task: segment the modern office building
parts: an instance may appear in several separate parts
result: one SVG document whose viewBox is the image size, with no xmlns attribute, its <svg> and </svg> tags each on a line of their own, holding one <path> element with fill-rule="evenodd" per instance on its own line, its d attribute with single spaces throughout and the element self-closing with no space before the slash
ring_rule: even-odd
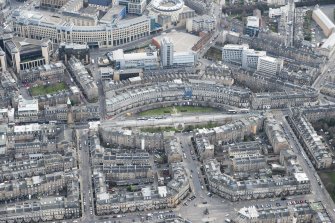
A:
<svg viewBox="0 0 335 223">
<path fill-rule="evenodd" d="M 6 56 L 8 64 L 13 67 L 13 68 L 18 74 L 22 70 L 37 67 L 45 64 L 49 64 L 49 53 L 52 47 L 51 41 L 47 39 L 37 40 L 28 38 L 18 37 L 12 37 L 4 40 L 4 49 Z"/>
<path fill-rule="evenodd" d="M 155 29 L 151 18 L 147 16 L 142 16 L 119 21 L 111 26 L 109 24 L 93 25 L 74 25 L 67 21 L 61 16 L 57 16 L 46 11 L 23 11 L 25 10 L 15 13 L 13 25 L 13 29 L 19 36 L 37 39 L 49 38 L 54 43 L 60 43 L 64 42 L 69 43 L 86 44 L 90 47 L 109 47 L 124 44 L 149 35 L 151 31 Z"/>
<path fill-rule="evenodd" d="M 163 0 L 152 0 L 148 6 L 149 14 L 150 15 L 154 15 L 162 17 L 164 16 L 169 18 L 170 21 L 174 23 L 179 21 L 180 15 L 182 13 L 185 6 L 184 5 L 184 1 L 182 0 L 165 1 Z"/>
<path fill-rule="evenodd" d="M 163 38 L 162 39 L 160 45 L 160 49 L 161 65 L 164 67 L 169 67 L 173 65 L 173 58 L 174 48 L 173 44 L 169 38 L 165 37 Z"/>
<path fill-rule="evenodd" d="M 259 18 L 255 16 L 248 16 L 247 19 L 247 23 L 245 29 L 245 34 L 249 35 L 251 37 L 257 37 L 259 32 L 260 24 L 260 18 Z"/>
<path fill-rule="evenodd" d="M 242 64 L 242 59 L 243 51 L 250 48 L 249 47 L 249 46 L 245 44 L 241 45 L 227 44 L 222 49 L 222 58 L 223 62 L 232 63 L 240 65 Z"/>
<path fill-rule="evenodd" d="M 122 48 L 117 50 L 113 51 L 110 53 L 108 53 L 108 57 L 111 62 L 117 70 L 136 68 L 150 69 L 154 69 L 158 68 L 159 65 L 157 52 L 132 53 L 129 53 L 125 54 Z"/>
<path fill-rule="evenodd" d="M 116 5 L 112 7 L 106 12 L 106 13 L 99 21 L 100 24 L 115 24 L 117 23 L 126 16 L 126 6 L 120 5 Z"/>
<path fill-rule="evenodd" d="M 196 53 L 192 52 L 176 52 L 174 53 L 173 54 L 173 66 L 175 67 L 190 66 L 194 66 L 196 62 Z"/>
<path fill-rule="evenodd" d="M 178 51 L 176 52 L 174 45 L 170 38 L 166 37 L 161 38 L 160 47 L 160 52 L 161 66 L 164 67 L 173 67 L 190 66 L 194 66 L 196 62 L 196 53 L 192 51 Z"/>
<path fill-rule="evenodd" d="M 241 65 L 243 69 L 247 69 L 256 70 L 262 73 L 273 75 L 277 75 L 281 71 L 283 67 L 283 60 L 267 56 L 265 51 L 257 51 L 249 48 L 247 44 L 238 45 L 230 44 L 226 44 L 222 49 L 222 60 L 227 63 L 233 63 L 231 64 Z"/>
<path fill-rule="evenodd" d="M 65 43 L 61 43 L 59 46 L 58 53 L 59 59 L 63 61 L 64 61 L 65 65 L 71 57 L 72 56 L 73 56 L 79 60 L 84 64 L 88 64 L 90 61 L 90 54 L 89 47 L 87 44 L 83 44 Z"/>
<path fill-rule="evenodd" d="M 281 71 L 283 67 L 283 60 L 281 59 L 271 57 L 267 56 L 263 56 L 258 58 L 257 71 L 261 73 L 263 73 L 271 75 L 276 75 L 281 72 Z"/>
<path fill-rule="evenodd" d="M 145 0 L 119 0 L 119 5 L 126 6 L 127 13 L 131 14 L 142 15 L 146 7 L 147 3 L 147 1 Z"/>
<path fill-rule="evenodd" d="M 256 51 L 253 49 L 244 49 L 242 53 L 242 68 L 247 69 L 253 69 L 253 70 L 257 69 L 258 61 L 260 57 L 262 57 L 266 56 L 266 52 L 264 51 Z"/>
</svg>

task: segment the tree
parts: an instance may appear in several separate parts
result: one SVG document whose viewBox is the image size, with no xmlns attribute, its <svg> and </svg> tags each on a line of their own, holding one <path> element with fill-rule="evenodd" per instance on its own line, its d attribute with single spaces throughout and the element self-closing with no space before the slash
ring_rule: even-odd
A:
<svg viewBox="0 0 335 223">
<path fill-rule="evenodd" d="M 135 191 L 135 187 L 133 185 L 129 185 L 127 188 L 128 191 L 133 192 Z"/>
</svg>

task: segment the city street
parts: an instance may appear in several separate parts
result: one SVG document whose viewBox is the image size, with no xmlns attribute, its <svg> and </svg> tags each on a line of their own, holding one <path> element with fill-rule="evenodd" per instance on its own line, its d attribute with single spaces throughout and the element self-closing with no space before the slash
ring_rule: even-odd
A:
<svg viewBox="0 0 335 223">
<path fill-rule="evenodd" d="M 79 136 L 77 139 L 77 146 L 79 162 L 80 183 L 82 215 L 81 222 L 86 223 L 90 223 L 94 217 L 94 205 L 92 185 L 91 170 L 91 164 L 89 154 L 89 146 L 88 129 L 78 129 L 77 132 Z"/>
<path fill-rule="evenodd" d="M 284 113 L 281 120 L 283 124 L 283 128 L 287 138 L 294 151 L 298 156 L 297 157 L 300 164 L 303 167 L 304 171 L 307 175 L 311 183 L 311 188 L 313 196 L 313 200 L 318 201 L 322 201 L 322 202 L 328 211 L 328 215 L 329 213 L 333 219 L 335 219 L 335 215 L 334 211 L 335 207 L 334 203 L 329 195 L 322 182 L 321 180 L 320 182 L 321 186 L 317 181 L 316 175 L 318 178 L 317 172 L 312 164 L 308 158 L 304 159 L 303 157 L 308 157 L 292 130 L 287 121 L 284 117 Z"/>
<path fill-rule="evenodd" d="M 156 126 L 173 126 L 180 123 L 190 123 L 197 124 L 211 122 L 228 122 L 234 120 L 239 119 L 246 116 L 246 114 L 230 114 L 214 113 L 212 114 L 204 114 L 190 115 L 170 116 L 163 119 L 157 119 L 139 120 L 135 119 L 119 120 L 107 120 L 101 123 L 101 126 L 105 128 L 108 127 L 133 127 Z"/>
<path fill-rule="evenodd" d="M 146 2 L 139 6 L 147 16 L 135 17 L 123 3 L 115 9 L 113 4 L 97 6 L 87 2 L 65 1 L 50 1 L 40 10 L 40 0 L 15 1 L 11 0 L 5 16 L 4 28 L 12 29 L 13 39 L 2 38 L 0 71 L 12 74 L 17 89 L 8 88 L 9 82 L 4 76 L 0 81 L 3 100 L 2 116 L 1 201 L 3 214 L 16 220 L 0 218 L 1 223 L 27 222 L 88 223 L 138 223 L 171 222 L 163 220 L 177 216 L 193 223 L 224 223 L 236 218 L 241 207 L 258 206 L 272 208 L 289 205 L 289 200 L 305 202 L 321 201 L 331 218 L 335 220 L 335 205 L 311 162 L 286 118 L 295 109 L 314 118 L 328 113 L 335 100 L 329 92 L 319 93 L 322 88 L 335 74 L 335 54 L 327 60 L 319 55 L 323 45 L 313 46 L 325 40 L 317 22 L 309 30 L 317 30 L 310 42 L 311 47 L 299 48 L 293 40 L 304 39 L 305 11 L 313 8 L 302 7 L 294 12 L 292 5 L 279 9 L 280 14 L 273 17 L 286 28 L 277 33 L 265 33 L 248 38 L 248 30 L 263 32 L 269 18 L 248 18 L 245 9 L 254 3 L 242 3 L 243 13 L 222 18 L 222 6 L 227 2 L 221 0 L 206 8 L 206 15 L 215 17 L 216 21 L 205 17 L 187 21 L 187 31 L 184 26 L 186 19 L 197 15 L 188 2 L 189 11 L 182 9 L 183 14 L 169 15 L 165 12 L 151 12 Z M 202 157 L 216 158 L 218 162 L 201 162 L 192 142 L 193 132 L 162 133 L 159 139 L 140 133 L 145 126 L 159 131 L 165 126 L 200 128 L 226 124 L 252 116 L 263 116 L 256 120 L 246 120 L 204 133 L 197 145 Z M 196 35 L 192 45 L 178 49 L 185 41 L 169 42 L 162 37 L 160 49 L 148 47 L 153 38 L 174 29 Z M 39 100 L 22 100 L 32 98 L 28 88 L 54 84 L 54 78 L 65 86 L 36 94 Z M 106 91 L 99 65 L 107 66 L 123 81 L 110 83 Z M 65 95 L 75 101 L 69 92 L 74 85 L 80 89 L 80 102 L 71 108 L 64 101 Z M 71 69 L 71 63 L 63 61 L 66 66 L 53 73 L 54 63 L 73 56 L 78 58 L 78 69 Z M 208 191 L 203 169 L 207 167 L 212 190 L 236 201 L 232 202 Z M 217 106 L 215 112 L 193 109 L 177 110 L 176 106 Z M 215 45 L 224 38 L 231 44 L 249 43 L 250 49 L 239 46 L 222 49 L 222 45 Z M 104 65 L 97 60 L 116 49 L 123 49 L 126 53 L 139 52 L 128 56 L 116 51 Z M 93 184 L 93 172 L 105 175 L 98 191 Z M 273 221 L 285 221 L 284 216 L 264 214 L 262 220 L 269 216 Z M 127 132 L 117 132 L 120 128 L 140 131 L 135 137 Z M 143 114 L 148 108 L 165 107 L 161 111 Z M 58 51 L 58 45 L 62 42 L 75 44 Z M 239 32 L 240 37 L 223 35 L 223 31 Z M 210 50 L 220 62 L 204 56 Z M 139 68 L 145 78 L 125 80 L 140 73 Z M 84 68 L 79 62 L 88 59 L 88 51 L 90 59 Z M 312 111 L 306 110 L 311 104 L 320 106 Z M 99 142 L 95 151 L 92 134 Z M 151 150 L 154 140 L 162 144 Z M 255 211 L 253 222 L 261 221 L 256 215 L 260 213 Z M 265 120 L 268 113 L 277 121 Z M 228 60 L 237 64 L 225 68 Z M 328 167 L 335 160 L 327 156 Z M 107 48 L 103 47 L 124 42 L 128 43 Z M 265 57 L 262 51 L 279 58 Z M 220 27 L 224 18 L 227 29 Z M 316 215 L 310 208 L 305 214 Z M 170 18 L 171 26 L 164 22 Z M 87 89 L 95 96 L 90 98 Z M 254 19 L 255 26 L 248 25 Z M 314 131 L 307 132 L 312 138 Z M 46 65 L 45 71 L 39 66 Z M 262 71 L 262 66 L 270 69 Z M 333 136 L 330 130 L 326 135 Z M 303 194 L 291 196 L 286 194 Z"/>
</svg>

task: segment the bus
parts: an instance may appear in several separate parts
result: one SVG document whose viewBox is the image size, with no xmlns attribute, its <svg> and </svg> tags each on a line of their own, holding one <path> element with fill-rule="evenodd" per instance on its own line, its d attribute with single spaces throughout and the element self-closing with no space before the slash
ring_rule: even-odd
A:
<svg viewBox="0 0 335 223">
<path fill-rule="evenodd" d="M 235 110 L 228 110 L 228 113 L 231 114 L 236 114 L 238 112 Z"/>
</svg>

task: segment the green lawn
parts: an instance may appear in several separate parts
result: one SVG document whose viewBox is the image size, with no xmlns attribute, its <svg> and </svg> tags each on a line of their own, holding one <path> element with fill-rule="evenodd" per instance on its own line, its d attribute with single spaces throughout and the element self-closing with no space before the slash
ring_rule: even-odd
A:
<svg viewBox="0 0 335 223">
<path fill-rule="evenodd" d="M 323 172 L 319 172 L 319 175 L 322 181 L 326 188 L 333 200 L 334 202 L 335 200 L 335 172 L 331 172 L 327 173 Z"/>
<path fill-rule="evenodd" d="M 65 83 L 59 83 L 52 85 L 48 85 L 32 87 L 30 88 L 30 92 L 32 96 L 43 95 L 55 93 L 62 90 L 67 89 L 67 87 Z"/>
<path fill-rule="evenodd" d="M 154 116 L 167 115 L 175 113 L 174 111 L 176 111 L 179 113 L 204 113 L 213 112 L 217 111 L 217 109 L 209 107 L 203 107 L 185 106 L 175 106 L 173 107 L 164 107 L 150 110 L 144 111 L 139 113 L 139 116 Z"/>
</svg>

